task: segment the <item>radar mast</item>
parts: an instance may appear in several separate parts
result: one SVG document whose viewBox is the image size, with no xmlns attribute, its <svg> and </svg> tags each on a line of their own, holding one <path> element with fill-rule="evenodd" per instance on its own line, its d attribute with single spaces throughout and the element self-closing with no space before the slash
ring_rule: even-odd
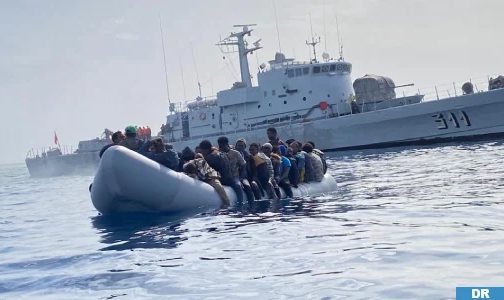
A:
<svg viewBox="0 0 504 300">
<path fill-rule="evenodd" d="M 249 24 L 245 25 L 235 25 L 232 27 L 241 27 L 242 29 L 240 32 L 232 33 L 227 37 L 218 42 L 216 45 L 221 46 L 237 46 L 240 64 L 241 78 L 242 82 L 248 87 L 252 87 L 252 85 L 247 55 L 254 51 L 263 48 L 259 45 L 259 41 L 253 43 L 254 47 L 249 49 L 247 48 L 248 44 L 245 40 L 246 35 L 251 35 L 252 29 L 249 29 L 249 27 L 256 26 L 256 24 Z M 227 49 L 226 53 L 237 52 L 232 49 Z"/>
</svg>

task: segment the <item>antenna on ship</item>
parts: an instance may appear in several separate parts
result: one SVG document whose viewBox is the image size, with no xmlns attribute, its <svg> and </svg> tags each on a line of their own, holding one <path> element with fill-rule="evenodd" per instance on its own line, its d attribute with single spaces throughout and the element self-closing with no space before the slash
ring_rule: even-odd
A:
<svg viewBox="0 0 504 300">
<path fill-rule="evenodd" d="M 274 9 L 275 19 L 277 35 L 279 51 L 280 53 L 282 52 L 281 47 L 280 37 L 279 30 L 278 22 L 277 11 L 276 7 L 275 0 L 272 0 Z"/>
<path fill-rule="evenodd" d="M 326 1 L 324 0 L 323 5 L 323 17 L 324 35 L 324 52 L 327 53 L 327 40 L 326 23 Z"/>
<path fill-rule="evenodd" d="M 337 37 L 339 56 L 338 61 L 342 61 L 344 60 L 343 55 L 343 42 L 342 38 L 340 34 L 339 23 L 337 14 L 335 13 L 336 26 L 337 32 Z"/>
<path fill-rule="evenodd" d="M 199 75 L 196 62 L 195 59 L 194 52 L 194 48 L 192 42 L 191 44 L 191 50 L 193 62 L 195 69 L 197 80 L 198 87 L 199 91 L 199 97 L 202 98 L 202 94 L 201 85 L 199 78 Z"/>
<path fill-rule="evenodd" d="M 247 87 L 252 87 L 252 85 L 248 62 L 247 55 L 253 53 L 253 51 L 263 48 L 259 45 L 260 40 L 253 43 L 254 48 L 247 48 L 248 44 L 245 40 L 246 35 L 251 35 L 252 29 L 249 29 L 249 27 L 256 26 L 256 24 L 244 24 L 242 25 L 235 25 L 232 27 L 241 27 L 242 29 L 240 32 L 232 33 L 226 38 L 223 39 L 216 44 L 218 46 L 237 46 L 238 50 L 240 64 L 241 78 L 241 82 Z M 225 54 L 226 53 L 237 52 L 232 50 L 226 50 Z"/>
<path fill-rule="evenodd" d="M 174 111 L 172 109 L 172 104 L 170 99 L 170 95 L 169 88 L 167 70 L 166 57 L 164 41 L 164 37 L 161 19 L 161 16 L 159 15 L 160 32 L 161 36 L 162 46 L 164 63 L 165 77 L 166 89 L 168 102 L 170 111 Z"/>
<path fill-rule="evenodd" d="M 183 95 L 185 101 L 187 99 L 186 94 L 186 90 L 184 76 L 183 67 L 181 62 L 180 55 L 178 59 L 179 61 L 179 66 L 181 74 L 182 85 L 183 89 Z"/>
<path fill-rule="evenodd" d="M 306 40 L 306 45 L 314 47 L 313 48 L 313 52 L 314 58 L 310 61 L 313 63 L 317 63 L 316 46 L 316 45 L 320 43 L 320 37 L 315 37 L 313 34 L 313 29 L 312 25 L 311 14 L 309 15 L 310 23 L 311 37 L 311 41 Z"/>
</svg>

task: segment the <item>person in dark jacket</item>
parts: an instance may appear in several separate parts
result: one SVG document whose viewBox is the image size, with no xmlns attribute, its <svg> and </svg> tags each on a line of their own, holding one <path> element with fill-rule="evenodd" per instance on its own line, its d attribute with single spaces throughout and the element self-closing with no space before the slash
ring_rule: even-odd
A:
<svg viewBox="0 0 504 300">
<path fill-rule="evenodd" d="M 179 162 L 179 166 L 178 171 L 181 172 L 183 171 L 183 165 L 188 162 L 195 159 L 195 154 L 196 154 L 191 148 L 187 147 L 185 147 L 179 154 L 178 152 Z"/>
<path fill-rule="evenodd" d="M 245 186 L 240 179 L 240 169 L 246 167 L 246 162 L 242 154 L 238 151 L 230 147 L 228 138 L 224 136 L 220 136 L 218 140 L 219 151 L 226 154 L 230 163 L 231 174 L 234 181 L 236 185 L 240 185 L 245 193 L 250 204 L 252 204 L 255 199 L 251 186 L 247 183 Z"/>
<path fill-rule="evenodd" d="M 103 147 L 100 151 L 99 153 L 99 157 L 101 158 L 104 152 L 109 148 L 115 145 L 119 145 L 121 142 L 121 141 L 125 139 L 125 138 L 124 134 L 120 131 L 118 131 L 112 134 L 112 143 Z"/>
<path fill-rule="evenodd" d="M 243 202 L 243 192 L 240 184 L 233 180 L 233 177 L 231 171 L 229 159 L 225 153 L 221 152 L 216 148 L 212 146 L 211 142 L 207 140 L 203 140 L 199 145 L 199 150 L 208 164 L 220 174 L 220 180 L 222 184 L 232 187 L 237 195 L 237 199 L 240 206 Z"/>
<path fill-rule="evenodd" d="M 246 163 L 245 166 L 239 168 L 239 177 L 244 189 L 250 188 L 252 192 L 255 199 L 261 199 L 262 195 L 258 184 L 253 180 L 252 176 L 253 172 L 252 170 L 255 166 L 253 159 L 250 154 L 246 149 L 247 145 L 245 139 L 238 139 L 235 144 L 235 150 L 239 152 L 243 157 Z"/>
<path fill-rule="evenodd" d="M 141 148 L 139 149 L 139 153 L 155 161 L 164 166 L 173 170 L 177 171 L 179 166 L 179 160 L 178 156 L 176 152 L 170 149 L 167 150 L 161 138 L 157 138 L 150 141 L 145 142 Z"/>
<path fill-rule="evenodd" d="M 294 187 L 297 188 L 299 183 L 299 170 L 297 164 L 296 158 L 294 156 L 293 151 L 294 150 L 290 147 L 286 149 L 286 153 L 285 155 L 289 160 L 291 164 L 291 167 L 288 175 L 290 184 Z M 281 153 L 282 152 L 282 148 L 280 148 Z"/>
</svg>

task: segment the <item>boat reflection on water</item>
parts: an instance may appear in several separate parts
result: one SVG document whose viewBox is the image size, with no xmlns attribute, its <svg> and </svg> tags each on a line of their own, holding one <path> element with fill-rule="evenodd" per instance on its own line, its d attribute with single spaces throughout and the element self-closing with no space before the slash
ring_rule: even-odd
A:
<svg viewBox="0 0 504 300">
<path fill-rule="evenodd" d="M 123 214 L 119 215 L 101 215 L 92 218 L 92 224 L 101 234 L 101 243 L 107 245 L 100 251 L 119 251 L 137 249 L 160 248 L 176 248 L 191 237 L 191 226 L 185 226 L 190 217 L 186 215 L 140 214 Z M 287 222 L 302 218 L 332 218 L 345 221 L 344 214 L 352 210 L 367 209 L 372 208 L 363 206 L 337 203 L 334 195 L 329 194 L 314 198 L 308 197 L 304 198 L 288 199 L 277 201 L 256 201 L 255 205 L 251 208 L 247 206 L 242 210 L 233 209 L 201 214 L 190 219 L 210 217 L 215 218 L 216 222 L 205 220 L 205 228 L 200 228 L 201 232 L 216 234 L 233 231 L 245 226 L 271 222 Z M 380 207 L 373 206 L 372 210 Z"/>
<path fill-rule="evenodd" d="M 180 230 L 180 224 L 185 220 L 184 216 L 171 216 L 156 214 L 123 214 L 119 215 L 107 216 L 102 215 L 91 218 L 93 226 L 101 233 L 101 244 L 109 245 L 99 250 L 104 251 L 113 250 L 117 251 L 134 249 L 161 248 L 173 248 L 178 246 L 182 242 L 187 239 L 184 234 L 188 230 Z"/>
</svg>

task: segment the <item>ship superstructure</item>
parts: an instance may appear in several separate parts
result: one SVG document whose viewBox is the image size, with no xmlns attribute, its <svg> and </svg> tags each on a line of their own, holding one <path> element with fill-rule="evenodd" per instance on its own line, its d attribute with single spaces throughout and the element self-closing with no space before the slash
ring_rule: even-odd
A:
<svg viewBox="0 0 504 300">
<path fill-rule="evenodd" d="M 216 134 L 239 131 L 248 131 L 272 124 L 278 125 L 293 122 L 312 120 L 351 113 L 351 101 L 354 95 L 351 78 L 352 65 L 342 60 L 325 59 L 322 63 L 315 58 L 309 62 L 299 62 L 286 57 L 281 53 L 276 53 L 275 58 L 266 64 L 262 64 L 257 75 L 258 86 L 253 86 L 249 69 L 247 55 L 262 48 L 257 42 L 249 49 L 245 37 L 251 34 L 250 25 L 241 25 L 241 31 L 234 33 L 217 44 L 221 46 L 237 46 L 240 64 L 241 82 L 235 82 L 231 88 L 218 92 L 216 98 L 203 98 L 199 97 L 184 107 L 173 105 L 171 111 L 167 118 L 167 131 L 165 135 L 166 139 L 171 142 L 207 137 Z"/>
<path fill-rule="evenodd" d="M 504 77 L 488 80 L 488 91 L 474 90 L 472 82 L 466 82 L 459 93 L 453 84 L 454 94 L 448 93 L 448 97 L 441 99 L 436 88 L 437 101 L 424 101 L 424 96 L 420 92 L 396 98 L 397 85 L 388 77 L 368 75 L 351 82 L 352 64 L 342 58 L 332 59 L 324 53 L 322 62 L 317 59 L 315 48 L 318 41 L 312 38 L 307 44 L 313 47 L 313 58 L 308 62 L 299 62 L 277 52 L 274 59 L 260 66 L 257 76 L 257 86 L 253 86 L 248 65 L 248 55 L 262 48 L 258 41 L 249 46 L 246 37 L 251 35 L 251 25 L 237 25 L 241 30 L 231 34 L 216 45 L 223 47 L 235 47 L 239 56 L 241 81 L 234 83 L 230 89 L 219 91 L 215 98 L 199 98 L 184 105 L 171 103 L 167 120 L 162 134 L 166 141 L 172 143 L 177 151 L 187 146 L 194 147 L 203 139 L 208 139 L 215 143 L 219 135 L 227 135 L 231 141 L 244 137 L 248 142 L 261 142 L 266 140 L 265 128 L 275 127 L 283 139 L 293 138 L 300 141 L 313 141 L 320 150 L 335 150 L 386 147 L 410 144 L 422 144 L 458 140 L 495 138 L 504 136 L 504 121 L 501 117 L 504 111 Z"/>
</svg>

